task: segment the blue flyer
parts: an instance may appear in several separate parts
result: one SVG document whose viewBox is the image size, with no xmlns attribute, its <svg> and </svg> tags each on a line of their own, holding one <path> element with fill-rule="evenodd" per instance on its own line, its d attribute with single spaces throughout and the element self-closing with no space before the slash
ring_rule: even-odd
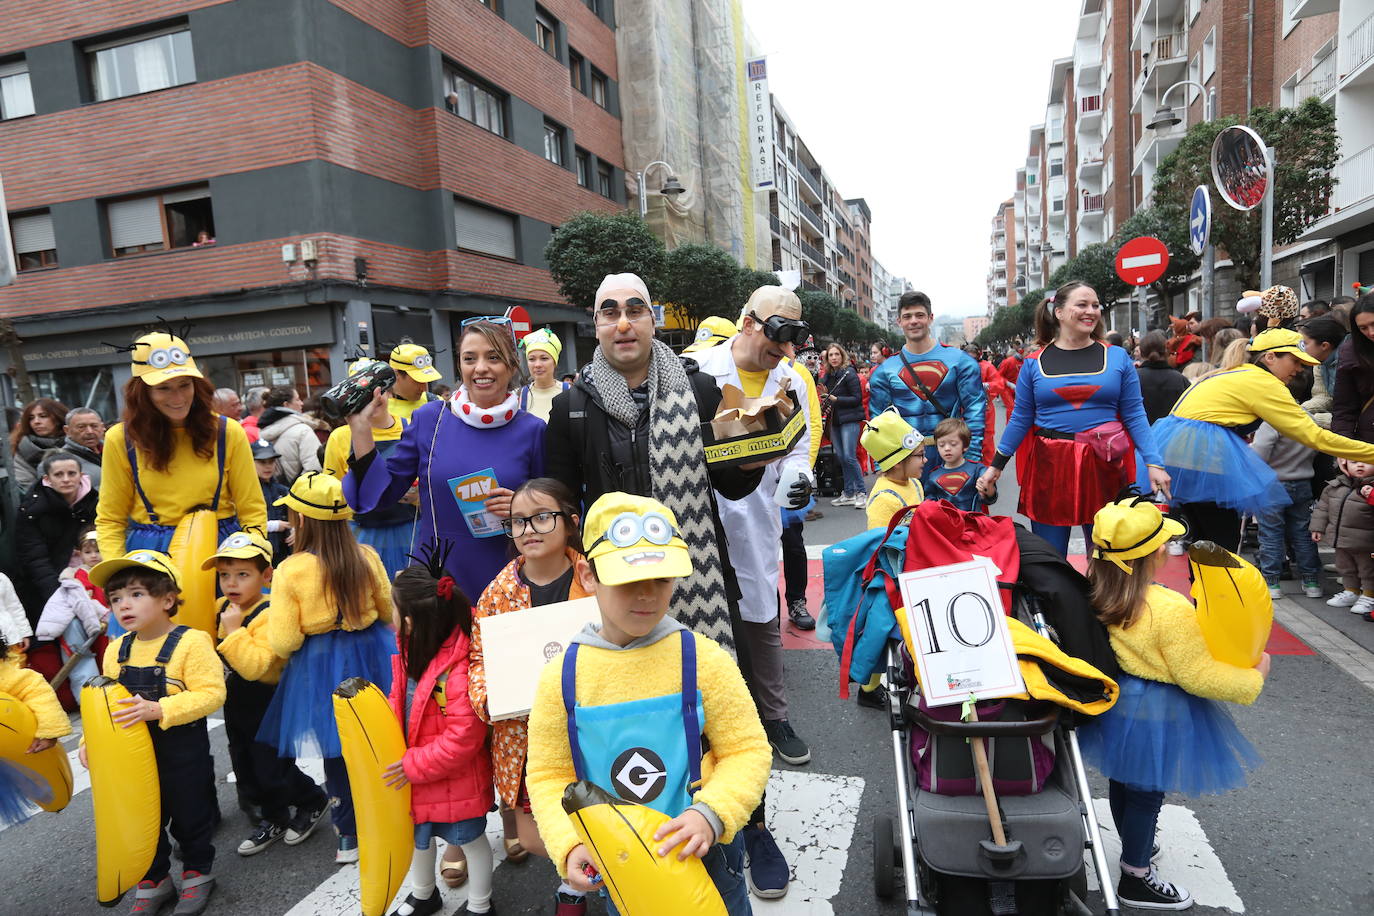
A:
<svg viewBox="0 0 1374 916">
<path fill-rule="evenodd" d="M 499 486 L 492 467 L 477 472 L 449 479 L 448 487 L 472 535 L 478 538 L 494 537 L 504 533 L 500 518 L 486 509 L 485 504 L 491 492 Z"/>
</svg>

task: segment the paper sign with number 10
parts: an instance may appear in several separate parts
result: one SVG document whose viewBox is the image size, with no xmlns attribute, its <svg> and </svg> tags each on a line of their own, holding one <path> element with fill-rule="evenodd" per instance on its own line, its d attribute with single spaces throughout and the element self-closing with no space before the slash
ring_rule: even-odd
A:
<svg viewBox="0 0 1374 916">
<path fill-rule="evenodd" d="M 971 694 L 982 700 L 1024 693 L 1025 689 L 998 590 L 996 566 L 985 557 L 970 561 L 900 574 L 899 580 L 907 623 L 907 631 L 916 645 L 911 647 L 926 703 L 932 707 L 963 703 Z"/>
</svg>

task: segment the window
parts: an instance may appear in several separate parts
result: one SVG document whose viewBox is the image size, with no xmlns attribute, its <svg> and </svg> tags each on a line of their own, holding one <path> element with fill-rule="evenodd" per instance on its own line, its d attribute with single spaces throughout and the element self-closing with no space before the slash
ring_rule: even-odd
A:
<svg viewBox="0 0 1374 916">
<path fill-rule="evenodd" d="M 557 37 L 557 21 L 541 8 L 536 7 L 535 18 L 535 41 L 542 49 L 555 58 L 558 56 Z"/>
<path fill-rule="evenodd" d="M 461 200 L 455 200 L 455 225 L 456 247 L 494 256 L 516 259 L 516 238 L 515 219 L 512 215 Z"/>
<path fill-rule="evenodd" d="M 584 0 L 584 3 L 588 9 L 592 11 L 596 15 L 600 16 L 601 12 L 601 5 L 600 0 Z"/>
<path fill-rule="evenodd" d="M 214 220 L 208 186 L 202 185 L 147 196 L 110 201 L 105 205 L 113 257 L 119 257 L 160 250 L 214 245 L 215 239 Z"/>
<path fill-rule="evenodd" d="M 34 108 L 29 75 L 26 61 L 0 64 L 0 120 L 20 117 L 34 114 Z"/>
<path fill-rule="evenodd" d="M 50 211 L 13 216 L 10 221 L 13 244 L 18 258 L 18 271 L 25 271 L 59 266 Z"/>
<path fill-rule="evenodd" d="M 1056 198 L 1051 203 L 1051 213 L 1060 213 L 1064 212 L 1064 207 L 1065 203 L 1063 198 Z"/>
<path fill-rule="evenodd" d="M 1292 107 L 1296 104 L 1296 99 L 1298 79 L 1298 75 L 1295 71 L 1282 85 L 1280 89 L 1280 105 L 1285 108 Z"/>
<path fill-rule="evenodd" d="M 609 198 L 614 199 L 614 195 L 612 189 L 612 184 L 613 174 L 611 166 L 604 164 L 599 164 L 597 170 L 597 191 L 603 196 Z"/>
<path fill-rule="evenodd" d="M 565 132 L 563 128 L 546 120 L 544 126 L 544 157 L 549 161 L 560 166 L 564 165 L 565 160 L 564 153 L 564 146 Z"/>
<path fill-rule="evenodd" d="M 196 78 L 190 31 L 183 25 L 160 33 L 123 39 L 117 42 L 92 45 L 85 49 L 89 58 L 91 81 L 95 100 L 105 100 L 138 94 L 193 82 Z"/>
<path fill-rule="evenodd" d="M 579 53 L 570 49 L 569 55 L 570 82 L 573 89 L 579 92 L 585 92 L 583 71 L 584 59 Z"/>
<path fill-rule="evenodd" d="M 590 155 L 584 150 L 578 149 L 576 152 L 576 172 L 578 185 L 585 188 L 589 188 L 591 179 L 591 170 Z"/>
<path fill-rule="evenodd" d="M 1200 54 L 1194 54 L 1189 63 L 1187 79 L 1198 83 L 1202 82 L 1202 71 L 1201 58 Z M 1188 103 L 1191 104 L 1197 100 L 1201 93 L 1195 86 L 1188 86 L 1185 90 L 1188 95 Z"/>
<path fill-rule="evenodd" d="M 1202 48 L 1202 82 L 1206 83 L 1214 74 L 1216 66 L 1216 30 L 1214 26 L 1204 40 Z"/>
<path fill-rule="evenodd" d="M 596 104 L 603 108 L 608 108 L 608 80 L 606 76 L 596 69 L 592 68 L 590 77 L 591 97 Z"/>
<path fill-rule="evenodd" d="M 446 106 L 449 111 L 482 128 L 500 136 L 505 136 L 504 95 L 464 73 L 449 69 L 446 75 Z"/>
<path fill-rule="evenodd" d="M 1051 159 L 1049 163 L 1049 177 L 1058 177 L 1064 175 L 1063 164 L 1063 160 L 1059 159 Z"/>
</svg>

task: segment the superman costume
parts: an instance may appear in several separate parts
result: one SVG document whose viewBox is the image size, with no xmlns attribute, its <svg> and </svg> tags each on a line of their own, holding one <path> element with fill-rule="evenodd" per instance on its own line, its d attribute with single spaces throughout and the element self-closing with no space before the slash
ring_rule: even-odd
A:
<svg viewBox="0 0 1374 916">
<path fill-rule="evenodd" d="M 1052 526 L 1088 525 L 1098 509 L 1111 500 L 1134 474 L 1134 458 L 1129 448 L 1119 460 L 1104 461 L 1087 442 L 1077 442 L 1074 435 L 1119 420 L 1147 464 L 1158 466 L 1162 462 L 1145 413 L 1136 369 L 1124 349 L 1095 342 L 1079 350 L 1065 350 L 1051 344 L 1024 360 L 1017 384 L 1015 407 L 993 461 L 993 467 L 1002 469 L 1018 449 L 1019 510 L 1033 521 Z"/>
<path fill-rule="evenodd" d="M 982 454 L 987 399 L 979 366 L 971 356 L 957 348 L 937 344 L 921 355 L 903 349 L 875 368 L 870 377 L 870 416 L 876 416 L 890 406 L 895 406 L 904 418 L 925 435 L 930 435 L 941 419 L 958 416 L 969 425 L 972 440 L 965 456 L 977 462 Z M 927 464 L 942 464 L 934 444 L 926 447 Z"/>
<path fill-rule="evenodd" d="M 984 503 L 976 488 L 977 481 L 985 469 L 985 465 L 967 459 L 955 468 L 945 467 L 942 461 L 932 468 L 929 464 L 921 482 L 927 499 L 944 499 L 963 511 L 983 511 Z"/>
</svg>

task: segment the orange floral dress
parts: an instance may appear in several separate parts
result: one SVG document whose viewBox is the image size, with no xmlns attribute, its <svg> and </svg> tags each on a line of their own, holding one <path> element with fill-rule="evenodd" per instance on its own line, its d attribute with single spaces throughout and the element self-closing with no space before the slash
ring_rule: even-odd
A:
<svg viewBox="0 0 1374 916">
<path fill-rule="evenodd" d="M 525 716 L 490 723 L 487 705 L 487 690 L 481 628 L 474 625 L 469 653 L 468 689 L 471 706 L 479 717 L 492 725 L 491 754 L 495 786 L 505 807 L 516 808 L 519 802 L 526 761 L 528 738 L 528 720 Z M 482 593 L 473 612 L 474 620 L 494 615 L 521 611 L 530 607 L 530 591 L 521 579 L 518 572 L 525 559 L 518 556 L 504 568 Z M 574 576 L 570 588 L 569 601 L 589 596 Z M 579 555 L 570 548 L 567 552 L 569 560 L 575 563 Z"/>
</svg>

